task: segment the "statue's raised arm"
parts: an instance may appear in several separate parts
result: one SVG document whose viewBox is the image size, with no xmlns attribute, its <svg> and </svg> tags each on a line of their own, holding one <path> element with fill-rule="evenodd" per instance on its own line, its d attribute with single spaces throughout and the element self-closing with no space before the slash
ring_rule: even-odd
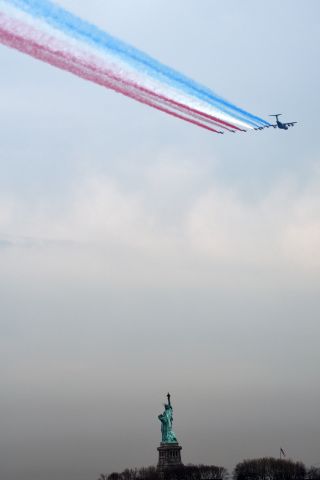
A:
<svg viewBox="0 0 320 480">
<path fill-rule="evenodd" d="M 162 443 L 177 443 L 177 440 L 175 434 L 172 429 L 173 417 L 173 409 L 171 403 L 171 397 L 169 393 L 167 394 L 168 402 L 168 403 L 164 405 L 165 408 L 163 413 L 158 416 L 158 417 L 161 422 Z"/>
</svg>

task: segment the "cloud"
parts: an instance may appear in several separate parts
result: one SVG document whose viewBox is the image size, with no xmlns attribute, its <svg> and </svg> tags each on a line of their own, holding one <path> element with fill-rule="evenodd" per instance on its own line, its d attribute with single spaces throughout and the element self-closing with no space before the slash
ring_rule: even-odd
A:
<svg viewBox="0 0 320 480">
<path fill-rule="evenodd" d="M 8 225 L 12 217 L 13 217 L 14 201 L 8 198 L 1 198 L 0 196 L 0 228 L 3 229 Z"/>
<path fill-rule="evenodd" d="M 205 191 L 199 187 L 199 177 L 192 185 L 192 168 L 188 166 L 180 171 L 175 167 L 169 168 L 166 161 L 162 169 L 157 165 L 146 170 L 142 187 L 139 191 L 126 190 L 119 181 L 103 175 L 93 175 L 83 178 L 74 184 L 62 206 L 55 209 L 51 204 L 27 205 L 18 199 L 0 202 L 0 224 L 2 232 L 1 240 L 4 245 L 53 246 L 60 245 L 65 247 L 77 245 L 113 254 L 115 250 L 128 249 L 129 255 L 138 251 L 142 255 L 160 258 L 204 260 L 213 263 L 233 265 L 267 267 L 296 267 L 314 270 L 320 268 L 320 255 L 318 247 L 320 240 L 320 176 L 317 170 L 311 181 L 299 189 L 294 181 L 282 181 L 258 201 L 246 200 L 236 189 L 218 187 L 213 183 L 207 185 Z M 166 220 L 176 208 L 175 204 L 179 205 L 170 222 Z M 182 199 L 177 198 L 173 184 Z M 165 190 L 166 178 L 170 188 Z"/>
<path fill-rule="evenodd" d="M 299 191 L 295 183 L 284 181 L 275 187 L 262 199 L 254 203 L 245 201 L 233 190 L 212 187 L 204 194 L 199 196 L 189 214 L 187 224 L 187 230 L 191 245 L 199 253 L 213 259 L 238 264 L 253 264 L 262 266 L 287 265 L 293 265 L 305 268 L 320 268 L 320 253 L 318 248 L 320 237 L 320 177 L 318 173 L 309 184 Z"/>
<path fill-rule="evenodd" d="M 282 233 L 282 240 L 286 257 L 291 261 L 299 264 L 307 268 L 320 268 L 320 252 L 319 248 L 320 242 L 320 183 L 318 176 L 306 192 L 298 198 L 292 199 L 292 203 L 290 211 L 291 215 L 287 220 L 285 227 Z"/>
</svg>

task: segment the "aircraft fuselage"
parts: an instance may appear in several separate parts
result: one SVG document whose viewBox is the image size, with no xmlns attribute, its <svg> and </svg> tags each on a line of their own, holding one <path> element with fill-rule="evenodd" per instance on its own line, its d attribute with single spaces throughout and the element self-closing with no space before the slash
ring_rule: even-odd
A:
<svg viewBox="0 0 320 480">
<path fill-rule="evenodd" d="M 277 125 L 279 129 L 281 129 L 288 130 L 288 126 L 284 124 L 279 121 L 277 121 Z"/>
</svg>

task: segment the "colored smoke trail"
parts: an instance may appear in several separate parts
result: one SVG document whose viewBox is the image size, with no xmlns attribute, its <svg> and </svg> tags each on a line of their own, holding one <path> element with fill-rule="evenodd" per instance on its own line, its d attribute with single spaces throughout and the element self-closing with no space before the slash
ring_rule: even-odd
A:
<svg viewBox="0 0 320 480">
<path fill-rule="evenodd" d="M 3 42 L 17 48 L 21 51 L 34 55 L 35 48 L 28 48 L 28 44 L 40 48 L 40 40 L 43 45 L 40 52 L 46 50 L 54 51 L 56 55 L 63 57 L 64 62 L 61 68 L 71 71 L 66 64 L 66 60 L 72 60 L 73 65 L 77 65 L 93 71 L 95 75 L 91 80 L 113 89 L 115 81 L 126 87 L 130 87 L 130 96 L 132 97 L 132 90 L 139 90 L 135 98 L 136 99 L 143 94 L 152 97 L 152 101 L 157 100 L 194 117 L 199 120 L 215 124 L 224 127 L 237 128 L 229 123 L 183 104 L 149 90 L 133 82 L 114 74 L 111 70 L 106 69 L 103 63 L 101 68 L 101 60 L 87 51 L 82 53 L 79 48 L 75 50 L 65 39 L 58 39 L 43 32 L 39 35 L 32 25 L 28 25 L 18 20 L 13 20 L 2 13 L 0 19 L 5 29 L 10 32 L 18 32 L 11 35 L 11 38 L 17 38 L 19 32 L 20 38 L 20 42 L 14 41 L 9 42 L 3 40 Z M 113 82 L 112 84 L 104 82 L 98 81 L 97 72 L 106 77 Z M 78 68 L 76 72 L 73 67 L 72 73 L 80 74 Z M 44 59 L 37 54 L 35 58 Z M 50 48 L 45 46 L 50 44 Z M 65 52 L 69 52 L 67 56 Z"/>
<path fill-rule="evenodd" d="M 200 95 L 192 86 L 194 82 L 166 67 L 139 51 L 119 41 L 92 25 L 80 19 L 49 1 L 43 0 L 0 0 L 0 41 L 5 44 L 53 65 L 130 97 L 142 103 L 189 122 L 215 132 L 220 132 L 221 128 L 231 131 L 249 129 L 258 124 L 252 121 L 253 116 L 241 110 L 246 115 L 239 116 L 238 107 L 226 108 L 218 104 L 221 100 L 216 97 L 215 102 L 205 100 L 204 89 Z M 259 125 L 267 123 L 259 118 Z M 190 83 L 181 84 L 181 78 Z"/>
<path fill-rule="evenodd" d="M 14 25 L 12 21 L 7 26 L 7 30 L 2 29 L 0 36 L 2 42 L 34 57 L 75 74 L 81 77 L 117 91 L 148 105 L 156 107 L 157 103 L 154 100 L 159 100 L 171 107 L 171 100 L 159 95 L 152 93 L 152 101 L 148 101 L 148 91 L 133 83 L 124 83 L 121 78 L 116 76 L 111 71 L 104 71 L 93 63 L 92 57 L 90 60 L 91 64 L 81 60 L 79 56 L 75 57 L 68 53 L 64 45 L 60 46 L 54 38 L 46 37 L 42 36 L 42 41 L 45 45 L 50 44 L 51 48 L 43 46 L 35 41 L 25 41 L 25 35 L 34 36 L 34 32 L 29 28 L 27 29 L 15 20 Z M 17 32 L 23 30 L 23 33 L 17 34 L 7 33 L 13 30 Z M 184 105 L 179 105 L 179 110 L 185 113 Z M 0 14 L 0 24 L 4 22 L 4 16 Z M 169 109 L 157 108 L 169 114 Z M 198 115 L 194 116 L 199 120 L 204 120 L 200 118 L 201 111 Z M 188 119 L 180 115 L 177 117 L 186 120 Z M 194 123 L 200 126 L 200 122 L 191 122 Z M 186 107 L 188 114 L 190 109 Z"/>
<path fill-rule="evenodd" d="M 97 27 L 79 18 L 48 0 L 4 0 L 17 6 L 25 11 L 42 19 L 56 28 L 60 29 L 77 39 L 86 41 L 101 49 L 114 52 L 121 57 L 146 73 L 154 77 L 175 87 L 185 89 L 186 93 L 196 96 L 200 99 L 208 102 L 222 111 L 231 114 L 239 120 L 244 121 L 253 126 L 264 125 L 268 124 L 264 120 L 251 114 L 223 99 L 210 90 L 176 71 L 162 64 L 148 55 L 108 34 Z"/>
<path fill-rule="evenodd" d="M 103 50 L 115 52 L 118 56 L 135 65 L 138 70 L 141 69 L 147 74 L 151 75 L 160 80 L 178 88 L 184 88 L 186 93 L 196 96 L 200 99 L 210 103 L 214 106 L 227 113 L 231 113 L 235 118 L 246 122 L 250 125 L 255 126 L 268 123 L 262 119 L 247 112 L 219 97 L 211 91 L 176 71 L 162 64 L 151 57 L 101 30 L 97 27 L 79 18 L 48 0 L 4 0 L 17 6 L 25 11 L 42 19 L 54 27 L 61 30 L 77 39 L 86 41 L 98 48 Z"/>
<path fill-rule="evenodd" d="M 51 65 L 70 72 L 82 78 L 113 90 L 129 97 L 139 102 L 152 107 L 170 115 L 211 131 L 215 133 L 219 133 L 219 131 L 208 126 L 200 122 L 187 117 L 149 100 L 147 96 L 140 95 L 131 90 L 111 80 L 103 79 L 101 75 L 95 73 L 92 69 L 81 66 L 77 60 L 65 54 L 58 55 L 57 52 L 44 47 L 32 41 L 26 42 L 24 38 L 9 32 L 0 27 L 0 38 L 1 42 L 22 52 L 32 56 Z"/>
</svg>

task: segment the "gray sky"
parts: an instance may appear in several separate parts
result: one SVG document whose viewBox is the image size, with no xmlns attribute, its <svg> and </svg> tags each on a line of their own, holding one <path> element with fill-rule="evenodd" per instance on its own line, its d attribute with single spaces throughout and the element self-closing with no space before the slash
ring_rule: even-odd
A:
<svg viewBox="0 0 320 480">
<path fill-rule="evenodd" d="M 96 479 L 99 473 L 156 463 L 156 449 L 160 440 L 159 414 L 168 389 L 172 393 L 176 434 L 183 447 L 183 462 L 222 464 L 230 469 L 244 458 L 278 454 L 280 445 L 290 457 L 310 464 L 319 462 L 320 426 L 319 422 L 320 158 L 318 114 L 320 107 L 319 27 L 320 3 L 291 1 L 139 0 L 62 0 L 63 5 L 204 84 L 253 113 L 267 118 L 268 113 L 284 112 L 286 120 L 299 120 L 297 127 L 286 132 L 276 130 L 235 135 L 215 136 L 1 46 L 0 211 L 0 339 L 1 398 L 0 477 L 5 480 L 79 480 Z"/>
</svg>

